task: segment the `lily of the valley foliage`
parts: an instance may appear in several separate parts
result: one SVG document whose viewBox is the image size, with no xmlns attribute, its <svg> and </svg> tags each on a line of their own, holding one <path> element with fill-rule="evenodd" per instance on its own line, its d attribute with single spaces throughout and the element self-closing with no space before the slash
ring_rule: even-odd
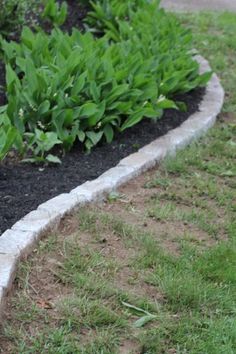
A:
<svg viewBox="0 0 236 354">
<path fill-rule="evenodd" d="M 118 0 L 102 0 L 92 3 L 92 8 L 85 21 L 89 30 L 82 35 L 76 28 L 71 35 L 64 33 L 56 27 L 49 36 L 41 30 L 35 33 L 25 26 L 22 33 L 20 43 L 1 39 L 1 49 L 6 67 L 6 79 L 7 105 L 0 107 L 0 159 L 4 158 L 11 148 L 15 148 L 23 155 L 31 156 L 31 161 L 44 161 L 59 162 L 59 158 L 49 153 L 55 145 L 60 144 L 64 151 L 70 150 L 77 139 L 89 150 L 103 139 L 111 143 L 115 132 L 121 132 L 141 121 L 144 117 L 156 120 L 162 116 L 164 108 L 180 108 L 182 104 L 174 101 L 174 94 L 186 92 L 203 85 L 209 80 L 210 74 L 199 75 L 199 66 L 192 57 L 191 48 L 191 33 L 180 26 L 176 19 L 159 8 L 156 0 L 149 2 L 144 0 L 128 1 L 123 4 Z M 92 32 L 100 32 L 99 36 L 94 36 Z"/>
</svg>

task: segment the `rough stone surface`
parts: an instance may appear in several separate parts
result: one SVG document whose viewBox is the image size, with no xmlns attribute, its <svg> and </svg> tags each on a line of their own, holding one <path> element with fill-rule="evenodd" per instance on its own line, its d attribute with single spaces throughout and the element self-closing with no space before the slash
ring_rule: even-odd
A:
<svg viewBox="0 0 236 354">
<path fill-rule="evenodd" d="M 4 290 L 4 289 L 8 289 L 11 286 L 14 275 L 16 268 L 16 258 L 12 255 L 10 255 L 0 254 L 0 289 L 2 289 L 2 295 Z M 0 296 L 1 298 L 1 293 Z"/>
<path fill-rule="evenodd" d="M 234 0 L 212 0 L 208 1 L 204 0 L 162 0 L 160 5 L 169 10 L 178 11 L 199 11 L 203 10 L 230 11 L 236 11 L 236 1 Z"/>
<path fill-rule="evenodd" d="M 34 232 L 36 237 L 38 236 L 48 228 L 51 226 L 55 225 L 59 219 L 58 215 L 55 213 L 54 215 L 50 214 L 47 210 L 40 210 L 38 209 L 33 211 L 28 214 L 23 218 L 12 226 L 12 230 L 14 230 L 29 231 Z"/>
<path fill-rule="evenodd" d="M 154 166 L 156 162 L 156 158 L 152 155 L 139 151 L 139 152 L 132 154 L 125 158 L 121 160 L 118 166 L 132 167 L 133 168 L 139 173 L 140 173 Z"/>
<path fill-rule="evenodd" d="M 77 197 L 78 200 L 80 200 L 85 203 L 92 201 L 92 192 L 89 190 L 87 182 L 77 187 L 72 190 L 71 190 L 70 194 L 71 194 Z"/>
<path fill-rule="evenodd" d="M 161 160 L 168 154 L 174 154 L 175 152 L 175 147 L 170 145 L 170 138 L 166 135 L 163 137 L 159 138 L 155 140 L 151 143 L 140 149 L 139 152 L 144 154 L 153 156 L 154 157 L 157 162 L 157 160 Z"/>
<path fill-rule="evenodd" d="M 33 247 L 36 241 L 36 236 L 34 232 L 29 231 L 11 230 L 6 230 L 0 237 L 0 254 L 3 254 L 15 256 L 16 258 L 21 257 L 23 257 L 29 253 Z"/>
<path fill-rule="evenodd" d="M 184 123 L 182 127 L 184 132 L 185 131 L 188 130 L 192 135 L 192 139 L 195 139 L 200 137 L 201 136 L 214 124 L 215 120 L 215 116 L 213 115 L 208 116 L 207 120 L 206 118 L 206 115 L 203 113 L 199 113 L 199 118 L 203 117 L 202 118 L 202 120 L 192 118 L 191 121 L 187 121 Z"/>
<path fill-rule="evenodd" d="M 5 294 L 6 290 L 2 287 L 0 287 L 0 320 L 1 322 L 1 318 L 5 305 Z"/>
<path fill-rule="evenodd" d="M 0 307 L 1 309 L 1 305 L 4 293 L 4 288 L 0 286 Z"/>
<path fill-rule="evenodd" d="M 167 136 L 169 139 L 170 143 L 173 148 L 173 152 L 185 147 L 187 145 L 192 141 L 195 135 L 195 133 L 194 131 L 187 129 L 182 128 L 184 127 L 180 127 L 175 129 L 174 130 L 167 134 Z"/>
<path fill-rule="evenodd" d="M 78 203 L 78 199 L 76 195 L 73 195 L 69 193 L 63 193 L 56 197 L 51 199 L 48 201 L 40 205 L 38 208 L 41 211 L 45 211 L 49 213 L 49 215 L 53 217 L 56 214 L 59 218 L 63 216 L 71 211 L 76 207 Z"/>
<path fill-rule="evenodd" d="M 212 71 L 208 61 L 200 55 L 195 53 L 194 58 L 200 65 L 199 69 L 199 73 L 202 74 L 209 71 Z M 208 85 L 209 87 L 209 82 Z"/>
<path fill-rule="evenodd" d="M 206 100 L 203 101 L 199 108 L 200 112 L 205 112 L 207 117 L 207 115 L 210 115 L 217 116 L 220 112 L 223 104 L 224 96 L 224 92 L 221 86 L 214 86 L 212 85 L 207 91 L 206 96 Z"/>
<path fill-rule="evenodd" d="M 101 175 L 98 179 L 98 181 L 102 180 L 109 184 L 111 190 L 116 188 L 122 184 L 125 183 L 137 175 L 137 173 L 135 169 L 131 166 L 119 166 L 119 165 L 115 167 L 110 169 Z"/>
<path fill-rule="evenodd" d="M 95 180 L 86 182 L 84 185 L 84 187 L 86 187 L 91 194 L 93 200 L 99 199 L 104 193 L 108 193 L 112 190 L 113 186 L 111 185 L 110 184 L 108 180 L 100 178 L 98 178 Z"/>
</svg>

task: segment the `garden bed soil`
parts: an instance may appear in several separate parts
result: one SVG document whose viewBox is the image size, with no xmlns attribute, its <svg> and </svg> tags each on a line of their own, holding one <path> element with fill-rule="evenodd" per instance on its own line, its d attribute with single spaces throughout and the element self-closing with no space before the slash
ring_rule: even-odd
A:
<svg viewBox="0 0 236 354">
<path fill-rule="evenodd" d="M 53 28 L 53 24 L 46 20 L 42 19 L 43 5 L 38 3 L 39 4 L 34 4 L 33 9 L 29 9 L 26 14 L 23 25 L 15 26 L 7 35 L 5 33 L 5 38 L 10 41 L 10 40 L 19 41 L 21 33 L 22 27 L 24 25 L 30 27 L 34 32 L 35 27 L 39 26 L 44 29 L 45 32 L 50 33 Z M 62 26 L 60 26 L 61 30 L 71 33 L 73 28 L 77 28 L 82 31 L 86 30 L 85 29 L 84 22 L 84 18 L 85 18 L 90 8 L 89 4 L 83 4 L 79 1 L 71 0 L 67 0 L 67 18 Z M 58 0 L 58 3 L 62 3 L 66 0 Z"/>
<path fill-rule="evenodd" d="M 68 9 L 68 13 L 67 18 L 65 22 L 62 26 L 62 30 L 67 31 L 70 33 L 74 27 L 78 28 L 82 31 L 85 29 L 83 21 L 87 14 L 89 9 L 89 5 L 82 5 L 79 1 L 71 0 L 67 0 Z M 64 1 L 59 1 L 62 2 Z"/>
<path fill-rule="evenodd" d="M 146 119 L 136 126 L 118 135 L 112 143 L 98 146 L 89 154 L 85 154 L 80 144 L 76 145 L 71 152 L 66 154 L 62 161 L 62 165 L 46 166 L 41 166 L 24 164 L 16 161 L 13 153 L 13 158 L 9 158 L 0 164 L 0 234 L 29 212 L 35 209 L 38 205 L 59 194 L 67 192 L 88 180 L 92 180 L 96 178 L 108 169 L 114 166 L 123 158 L 157 138 L 165 134 L 170 130 L 178 126 L 192 114 L 197 111 L 204 93 L 202 88 L 176 98 L 186 103 L 187 107 L 187 112 L 181 112 L 174 110 L 167 110 L 161 120 L 154 124 L 150 120 Z M 80 3 L 72 0 L 67 0 L 68 8 L 68 17 L 61 30 L 71 32 L 72 28 L 76 27 L 82 30 L 84 29 L 83 20 L 87 13 L 88 7 L 84 6 Z M 0 61 L 0 106 L 6 103 L 6 98 L 4 90 L 5 82 L 5 71 L 4 66 Z M 34 18 L 34 23 L 39 23 L 48 33 L 52 28 L 51 24 L 41 21 L 39 15 L 35 20 L 35 14 L 28 14 L 29 18 Z M 20 32 L 14 34 L 14 39 L 19 40 Z M 26 22 L 30 25 L 30 19 Z"/>
<path fill-rule="evenodd" d="M 78 1 L 71 0 L 67 0 L 68 10 L 68 14 L 65 23 L 61 26 L 61 30 L 71 33 L 73 28 L 76 28 L 83 32 L 85 29 L 84 23 L 83 21 L 87 14 L 89 10 L 89 6 L 82 4 Z M 34 32 L 35 25 L 43 28 L 45 32 L 50 33 L 53 28 L 53 24 L 46 20 L 42 20 L 40 15 L 42 11 L 39 4 L 37 15 L 33 9 L 26 14 L 25 25 L 29 26 Z M 5 91 L 4 91 L 6 83 L 5 76 L 5 67 L 4 63 L 0 60 L 0 106 L 5 105 L 7 102 Z M 9 33 L 9 35 L 5 37 L 9 41 L 13 40 L 14 41 L 19 42 L 22 28 L 20 26 L 13 31 Z M 57 2 L 61 3 L 65 0 L 60 0 Z"/>
<path fill-rule="evenodd" d="M 84 153 L 80 144 L 78 144 L 68 153 L 62 159 L 62 165 L 41 166 L 25 164 L 9 159 L 0 164 L 0 234 L 29 212 L 37 208 L 38 205 L 62 193 L 68 192 L 79 185 L 89 180 L 93 180 L 110 168 L 115 166 L 122 159 L 157 138 L 165 134 L 170 130 L 176 128 L 192 114 L 196 112 L 203 97 L 205 89 L 198 89 L 191 92 L 175 98 L 184 102 L 187 104 L 187 112 L 182 112 L 175 110 L 166 110 L 163 117 L 155 123 L 148 119 L 143 120 L 142 122 L 120 134 L 116 138 L 111 144 L 105 144 L 98 146 L 89 154 Z"/>
</svg>

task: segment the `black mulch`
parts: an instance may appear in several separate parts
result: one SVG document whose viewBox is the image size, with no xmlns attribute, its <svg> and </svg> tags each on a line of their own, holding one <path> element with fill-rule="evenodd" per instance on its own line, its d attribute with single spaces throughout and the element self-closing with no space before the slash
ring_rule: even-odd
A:
<svg viewBox="0 0 236 354">
<path fill-rule="evenodd" d="M 110 144 L 105 144 L 94 149 L 91 154 L 85 154 L 82 150 L 80 145 L 75 146 L 73 150 L 64 157 L 61 165 L 49 166 L 43 169 L 38 166 L 18 163 L 0 164 L 0 234 L 29 212 L 36 208 L 41 203 L 63 192 L 68 192 L 72 189 L 88 180 L 94 179 L 110 168 L 116 165 L 121 159 L 134 152 L 139 148 L 149 143 L 156 138 L 165 134 L 170 130 L 178 126 L 189 117 L 189 115 L 197 111 L 204 93 L 204 89 L 198 89 L 192 92 L 177 98 L 187 103 L 188 112 L 181 112 L 174 110 L 167 110 L 161 120 L 154 123 L 147 119 L 136 126 L 126 131 L 120 135 Z"/>
<path fill-rule="evenodd" d="M 89 9 L 89 5 L 82 4 L 77 1 L 73 0 L 67 0 L 68 9 L 68 13 L 67 18 L 65 22 L 62 26 L 61 28 L 66 31 L 71 32 L 74 27 L 79 28 L 82 32 L 84 29 L 84 25 L 83 21 Z"/>
<path fill-rule="evenodd" d="M 99 146 L 94 149 L 91 154 L 85 154 L 79 144 L 73 148 L 73 150 L 64 157 L 61 165 L 49 166 L 44 168 L 34 165 L 21 164 L 10 160 L 0 164 L 0 234 L 13 225 L 14 223 L 43 202 L 63 192 L 68 192 L 72 189 L 88 180 L 94 179 L 108 169 L 114 166 L 123 158 L 160 136 L 167 133 L 171 129 L 177 127 L 193 113 L 197 111 L 200 102 L 204 93 L 204 89 L 199 89 L 179 97 L 178 100 L 182 100 L 187 104 L 188 110 L 186 113 L 173 110 L 166 111 L 162 119 L 155 124 L 146 119 L 136 126 L 117 136 L 111 144 Z M 67 0 L 69 17 L 61 29 L 71 32 L 72 27 L 77 27 L 83 30 L 83 20 L 89 8 L 81 6 L 81 2 L 72 0 Z M 6 103 L 6 99 L 3 87 L 5 83 L 4 65 L 0 62 L 0 106 Z M 29 14 L 28 23 L 30 25 L 31 18 L 42 25 L 46 31 L 50 31 L 52 26 L 48 23 L 43 23 L 39 16 L 35 20 L 36 13 Z M 18 40 L 20 35 L 20 32 L 15 32 L 8 38 Z"/>
</svg>

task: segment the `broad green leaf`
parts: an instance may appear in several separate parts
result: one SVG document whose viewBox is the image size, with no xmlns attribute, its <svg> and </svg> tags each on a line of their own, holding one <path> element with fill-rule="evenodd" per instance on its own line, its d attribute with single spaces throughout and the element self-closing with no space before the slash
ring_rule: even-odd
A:
<svg viewBox="0 0 236 354">
<path fill-rule="evenodd" d="M 131 310 L 135 310 L 133 311 L 140 313 L 144 313 L 146 315 L 151 315 L 148 311 L 144 310 L 141 308 L 131 304 L 122 301 L 122 305 L 123 305 Z"/>
<path fill-rule="evenodd" d="M 167 99 L 163 96 L 164 97 L 160 97 L 157 102 L 157 108 L 160 109 L 170 109 L 170 108 L 174 109 L 178 109 L 178 108 L 174 101 Z"/>
<path fill-rule="evenodd" d="M 86 135 L 91 141 L 94 146 L 100 141 L 103 135 L 103 132 L 96 132 L 98 133 L 94 132 L 90 131 L 91 132 L 86 132 Z"/>
<path fill-rule="evenodd" d="M 12 68 L 11 65 L 7 64 L 6 67 L 6 77 L 7 89 L 8 93 L 14 93 L 14 87 L 20 88 L 20 82 L 18 77 L 15 72 Z"/>
<path fill-rule="evenodd" d="M 111 143 L 113 139 L 114 135 L 114 132 L 112 126 L 110 124 L 106 124 L 103 129 L 104 133 L 104 134 L 106 138 L 107 143 Z"/>
<path fill-rule="evenodd" d="M 145 112 L 145 109 L 139 109 L 133 114 L 131 114 L 123 124 L 121 127 L 121 131 L 123 131 L 135 125 L 141 121 L 144 116 Z"/>
<path fill-rule="evenodd" d="M 50 108 L 50 102 L 48 100 L 44 100 L 46 101 L 42 102 L 38 108 L 38 114 L 40 115 L 44 115 L 42 114 L 48 113 L 48 112 Z"/>
<path fill-rule="evenodd" d="M 157 315 L 154 315 L 143 309 L 135 306 L 126 302 L 122 302 L 123 305 L 128 308 L 136 314 L 141 315 L 139 314 L 144 314 L 144 316 L 140 317 L 136 322 L 135 320 L 134 326 L 135 328 L 139 328 L 142 327 L 149 322 L 157 318 Z"/>
<path fill-rule="evenodd" d="M 2 160 L 6 155 L 14 143 L 18 133 L 15 127 L 10 126 L 5 129 L 3 128 L 0 129 L 0 160 Z"/>
<path fill-rule="evenodd" d="M 155 320 L 156 318 L 157 320 L 157 316 L 155 315 L 150 315 L 152 314 L 148 315 L 142 317 L 136 321 L 135 320 L 134 326 L 135 328 L 139 328 L 143 327 L 143 326 L 151 321 Z"/>
<path fill-rule="evenodd" d="M 111 104 L 114 100 L 118 98 L 122 95 L 128 91 L 129 87 L 129 85 L 128 84 L 124 84 L 116 87 L 107 95 L 106 100 L 107 105 Z"/>
<path fill-rule="evenodd" d="M 97 85 L 95 81 L 93 80 L 90 84 L 90 92 L 93 99 L 96 103 L 98 103 L 100 98 L 100 93 L 101 95 L 100 89 Z"/>
<path fill-rule="evenodd" d="M 36 71 L 36 69 L 33 62 L 30 58 L 27 58 L 25 64 L 26 72 L 25 70 L 26 75 L 25 78 L 27 81 L 29 89 L 31 94 L 35 93 L 36 90 L 37 92 L 38 86 L 38 81 Z"/>
<path fill-rule="evenodd" d="M 77 134 L 80 142 L 84 142 L 84 141 L 86 137 L 85 133 L 84 132 L 79 130 Z"/>
<path fill-rule="evenodd" d="M 46 161 L 50 162 L 51 163 L 61 164 L 61 160 L 56 156 L 51 154 L 48 154 L 46 157 Z"/>
<path fill-rule="evenodd" d="M 83 117 L 89 117 L 95 114 L 97 110 L 97 105 L 93 103 L 87 103 L 81 106 L 80 116 Z"/>
</svg>

